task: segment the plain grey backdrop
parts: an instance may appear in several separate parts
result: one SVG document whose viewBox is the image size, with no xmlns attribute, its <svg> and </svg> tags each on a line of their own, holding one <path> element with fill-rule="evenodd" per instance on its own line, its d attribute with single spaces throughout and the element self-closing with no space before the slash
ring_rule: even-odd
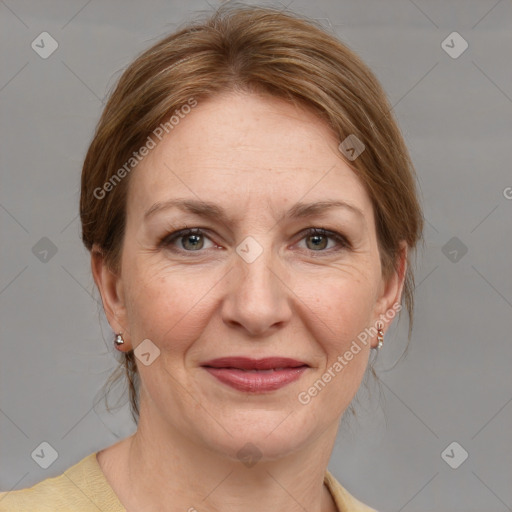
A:
<svg viewBox="0 0 512 512">
<path fill-rule="evenodd" d="M 504 0 L 318 0 L 286 0 L 289 9 L 315 18 L 358 53 L 374 71 L 388 93 L 416 167 L 426 221 L 424 249 L 417 254 L 416 321 L 408 355 L 395 365 L 406 344 L 407 319 L 394 324 L 376 361 L 383 396 L 360 394 L 358 418 L 343 423 L 328 467 L 352 494 L 381 511 L 512 511 L 512 271 L 512 57 L 512 4 Z M 23 488 L 60 473 L 85 456 L 131 434 L 135 430 L 126 405 L 113 414 L 93 402 L 115 364 L 110 330 L 99 310 L 86 252 L 81 244 L 78 207 L 80 167 L 107 94 L 124 68 L 139 53 L 197 13 L 217 6 L 214 0 L 123 2 L 119 0 L 40 1 L 0 0 L 0 35 L 1 177 L 0 200 L 1 250 L 0 286 L 1 336 L 0 379 L 0 491 Z M 45 442 L 54 449 L 58 458 L 45 470 L 34 454 Z"/>
</svg>

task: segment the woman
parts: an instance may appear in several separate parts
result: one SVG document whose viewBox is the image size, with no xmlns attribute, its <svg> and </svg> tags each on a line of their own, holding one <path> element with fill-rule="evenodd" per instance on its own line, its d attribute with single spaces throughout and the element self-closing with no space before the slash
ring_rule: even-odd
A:
<svg viewBox="0 0 512 512">
<path fill-rule="evenodd" d="M 106 106 L 83 165 L 80 209 L 84 244 L 91 253 L 91 268 L 128 378 L 132 412 L 138 424 L 135 434 L 80 461 L 62 475 L 0 496 L 0 510 L 200 511 L 205 510 L 372 511 L 340 485 L 327 468 L 339 425 L 369 366 L 370 351 L 381 347 L 385 332 L 403 302 L 412 316 L 412 274 L 408 261 L 421 235 L 422 221 L 410 159 L 383 92 L 372 72 L 344 45 L 307 20 L 269 8 L 225 6 L 207 20 L 189 25 L 154 45 L 133 62 L 124 73 Z"/>
</svg>

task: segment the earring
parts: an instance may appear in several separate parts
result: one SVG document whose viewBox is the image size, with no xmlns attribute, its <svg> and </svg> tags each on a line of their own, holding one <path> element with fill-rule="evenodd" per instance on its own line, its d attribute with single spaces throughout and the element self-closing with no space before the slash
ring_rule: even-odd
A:
<svg viewBox="0 0 512 512">
<path fill-rule="evenodd" d="M 124 340 L 122 336 L 122 333 L 117 333 L 119 334 L 116 334 L 115 343 L 118 347 L 119 346 L 123 344 L 124 344 Z"/>
<path fill-rule="evenodd" d="M 384 333 L 382 327 L 382 323 L 377 329 L 377 337 L 378 343 L 376 348 L 379 349 L 383 346 L 384 337 Z"/>
</svg>

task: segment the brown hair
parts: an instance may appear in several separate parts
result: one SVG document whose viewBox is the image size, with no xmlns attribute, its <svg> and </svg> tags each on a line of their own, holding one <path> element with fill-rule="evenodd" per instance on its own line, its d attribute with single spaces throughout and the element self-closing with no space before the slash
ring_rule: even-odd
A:
<svg viewBox="0 0 512 512">
<path fill-rule="evenodd" d="M 416 192 L 414 168 L 385 94 L 373 73 L 350 49 L 316 23 L 296 14 L 275 9 L 240 5 L 230 3 L 222 6 L 206 19 L 194 21 L 158 42 L 138 57 L 122 74 L 105 107 L 84 161 L 81 182 L 80 210 L 83 242 L 89 252 L 95 243 L 101 248 L 106 262 L 114 271 L 118 271 L 124 233 L 129 172 L 120 173 L 120 169 L 147 141 L 155 129 L 193 98 L 197 101 L 227 91 L 240 90 L 266 93 L 310 108 L 333 129 L 341 141 L 353 134 L 365 144 L 365 150 L 350 164 L 365 185 L 373 204 L 380 253 L 384 275 L 388 275 L 393 270 L 402 240 L 413 250 L 421 237 L 423 220 Z M 138 423 L 138 374 L 133 352 L 120 354 L 122 365 L 109 378 L 110 385 L 125 373 L 128 381 L 132 416 Z M 412 269 L 408 266 L 402 299 L 409 313 L 409 339 L 412 330 L 414 281 Z"/>
</svg>

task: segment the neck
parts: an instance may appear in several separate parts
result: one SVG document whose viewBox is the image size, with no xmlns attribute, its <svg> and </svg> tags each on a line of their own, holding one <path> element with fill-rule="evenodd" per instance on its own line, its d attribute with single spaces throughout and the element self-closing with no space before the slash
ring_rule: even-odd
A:
<svg viewBox="0 0 512 512">
<path fill-rule="evenodd" d="M 125 441 L 123 460 L 117 474 L 123 473 L 125 494 L 116 490 L 127 510 L 172 512 L 179 510 L 191 512 L 211 511 L 220 512 L 228 508 L 235 511 L 270 512 L 286 510 L 290 512 L 338 512 L 332 497 L 324 482 L 325 473 L 337 432 L 337 424 L 330 427 L 307 446 L 284 457 L 271 460 L 260 459 L 254 465 L 227 457 L 170 428 L 153 417 L 144 421 L 142 411 L 137 432 Z"/>
</svg>

